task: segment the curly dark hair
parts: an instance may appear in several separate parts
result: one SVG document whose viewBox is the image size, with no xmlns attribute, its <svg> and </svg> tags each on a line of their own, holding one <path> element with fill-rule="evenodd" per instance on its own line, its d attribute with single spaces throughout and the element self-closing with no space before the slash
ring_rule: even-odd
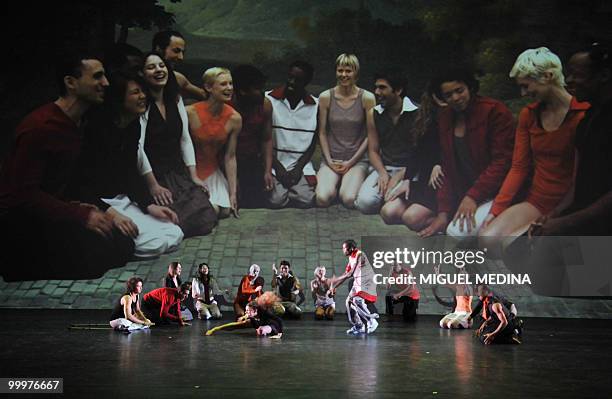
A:
<svg viewBox="0 0 612 399">
<path fill-rule="evenodd" d="M 130 278 L 129 278 L 126 283 L 126 290 L 127 288 L 126 294 L 130 295 L 136 291 L 136 287 L 138 283 L 138 282 L 143 283 L 143 279 L 139 277 L 135 276 Z"/>
</svg>

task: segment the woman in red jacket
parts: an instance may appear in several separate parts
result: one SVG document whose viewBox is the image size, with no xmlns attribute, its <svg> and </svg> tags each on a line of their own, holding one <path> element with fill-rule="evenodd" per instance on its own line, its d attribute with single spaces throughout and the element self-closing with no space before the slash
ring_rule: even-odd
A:
<svg viewBox="0 0 612 399">
<path fill-rule="evenodd" d="M 569 200 L 568 194 L 573 181 L 575 151 L 574 140 L 577 125 L 582 119 L 589 105 L 578 101 L 566 91 L 560 58 L 545 47 L 529 49 L 520 54 L 510 72 L 510 77 L 515 79 L 521 90 L 521 95 L 532 98 L 536 101 L 528 105 L 521 111 L 516 135 L 512 166 L 501 188 L 485 221 L 485 228 L 480 231 L 481 241 L 488 247 L 494 245 L 501 237 L 518 236 L 525 232 L 531 223 L 541 216 L 549 214 Z M 528 187 L 526 197 L 519 196 L 531 173 L 534 177 Z"/>
<path fill-rule="evenodd" d="M 427 227 L 418 233 L 422 238 L 444 231 L 453 236 L 463 236 L 476 235 L 484 220 L 510 166 L 514 141 L 514 124 L 512 114 L 501 101 L 477 95 L 478 83 L 471 72 L 465 69 L 453 69 L 436 77 L 431 84 L 436 96 L 449 106 L 440 109 L 437 120 L 442 159 L 442 168 L 445 176 L 444 183 L 437 193 L 438 205 L 438 214 Z"/>
</svg>

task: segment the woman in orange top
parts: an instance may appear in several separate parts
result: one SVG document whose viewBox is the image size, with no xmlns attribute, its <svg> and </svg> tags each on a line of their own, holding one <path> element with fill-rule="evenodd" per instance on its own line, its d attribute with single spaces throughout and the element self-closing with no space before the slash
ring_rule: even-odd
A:
<svg viewBox="0 0 612 399">
<path fill-rule="evenodd" d="M 203 76 L 204 89 L 208 94 L 208 99 L 187 107 L 190 133 L 194 144 L 196 156 L 196 170 L 198 178 L 204 181 L 210 196 L 210 201 L 219 217 L 228 217 L 231 211 L 237 217 L 237 199 L 236 195 L 237 179 L 236 149 L 237 137 L 242 125 L 241 116 L 230 106 L 225 104 L 231 100 L 233 93 L 233 86 L 231 74 L 228 69 L 217 67 L 206 70 Z M 223 157 L 225 174 L 221 171 L 219 163 Z"/>
<path fill-rule="evenodd" d="M 573 182 L 575 149 L 574 142 L 576 128 L 589 106 L 587 103 L 580 103 L 566 91 L 561 62 L 557 56 L 545 47 L 524 51 L 517 59 L 510 73 L 510 77 L 515 79 L 521 90 L 521 95 L 532 97 L 536 101 L 521 110 L 516 136 L 512 165 L 485 221 L 484 228 L 480 233 L 482 244 L 488 247 L 496 244 L 501 237 L 514 237 L 523 234 L 532 222 L 541 216 L 549 214 L 557 208 L 562 208 L 571 196 L 569 192 Z M 512 205 L 531 172 L 534 176 L 523 201 Z"/>
</svg>

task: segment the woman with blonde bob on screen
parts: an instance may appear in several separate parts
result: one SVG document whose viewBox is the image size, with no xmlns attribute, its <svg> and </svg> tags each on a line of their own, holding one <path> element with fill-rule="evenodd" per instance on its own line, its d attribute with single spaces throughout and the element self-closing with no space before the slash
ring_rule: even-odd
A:
<svg viewBox="0 0 612 399">
<path fill-rule="evenodd" d="M 321 93 L 319 100 L 319 136 L 322 154 L 322 161 L 317 176 L 316 200 L 319 207 L 328 207 L 338 195 L 344 206 L 351 209 L 355 207 L 354 203 L 368 170 L 368 163 L 365 157 L 367 149 L 366 118 L 367 111 L 376 105 L 375 97 L 372 93 L 356 86 L 359 72 L 359 62 L 355 54 L 341 54 L 336 60 L 336 74 L 337 82 L 336 86 Z"/>
</svg>

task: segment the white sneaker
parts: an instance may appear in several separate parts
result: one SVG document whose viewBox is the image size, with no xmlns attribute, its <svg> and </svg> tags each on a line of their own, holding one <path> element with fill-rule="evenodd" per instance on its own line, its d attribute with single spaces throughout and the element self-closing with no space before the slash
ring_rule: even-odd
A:
<svg viewBox="0 0 612 399">
<path fill-rule="evenodd" d="M 369 334 L 374 332 L 377 328 L 379 323 L 378 323 L 376 319 L 370 319 L 370 320 L 368 323 L 367 333 Z"/>
<path fill-rule="evenodd" d="M 355 335 L 360 334 L 365 332 L 365 326 L 363 325 L 359 326 L 361 327 L 354 326 L 350 328 L 350 329 L 346 331 L 347 334 L 351 334 Z"/>
</svg>

